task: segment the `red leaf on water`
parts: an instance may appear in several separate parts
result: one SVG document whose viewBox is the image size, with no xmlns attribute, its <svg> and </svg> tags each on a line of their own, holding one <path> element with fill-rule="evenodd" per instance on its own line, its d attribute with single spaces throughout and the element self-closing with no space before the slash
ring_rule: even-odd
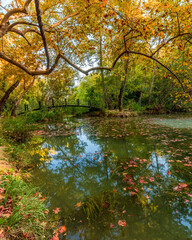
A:
<svg viewBox="0 0 192 240">
<path fill-rule="evenodd" d="M 124 226 L 122 227 L 126 226 L 126 221 L 120 220 L 119 219 L 118 224 L 120 226 Z"/>
<path fill-rule="evenodd" d="M 60 208 L 57 208 L 53 209 L 53 212 L 56 214 L 60 212 Z"/>
<path fill-rule="evenodd" d="M 141 179 L 139 182 L 141 183 L 145 183 L 143 184 L 147 183 L 147 182 Z"/>
<path fill-rule="evenodd" d="M 136 195 L 136 193 L 132 191 L 130 192 L 131 196 Z"/>
<path fill-rule="evenodd" d="M 60 226 L 62 227 L 59 227 L 58 231 L 61 233 L 62 233 L 66 232 L 66 227 L 64 226 Z"/>
<path fill-rule="evenodd" d="M 113 228 L 114 226 L 111 222 L 110 224 L 110 228 Z"/>
<path fill-rule="evenodd" d="M 192 198 L 192 194 L 186 193 L 188 196 Z"/>
<path fill-rule="evenodd" d="M 179 183 L 179 187 L 182 188 L 189 186 L 188 185 L 184 183 Z"/>
</svg>

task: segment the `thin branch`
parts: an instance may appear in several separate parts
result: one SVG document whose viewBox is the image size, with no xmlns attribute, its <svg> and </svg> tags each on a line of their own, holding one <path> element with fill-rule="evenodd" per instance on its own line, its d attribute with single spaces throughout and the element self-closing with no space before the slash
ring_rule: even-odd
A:
<svg viewBox="0 0 192 240">
<path fill-rule="evenodd" d="M 16 22 L 10 25 L 9 24 L 8 31 L 12 29 L 14 26 L 19 25 L 27 25 L 34 26 L 38 27 L 38 25 L 28 22 L 24 21 L 18 21 L 20 22 Z"/>
<path fill-rule="evenodd" d="M 11 16 L 18 13 L 22 13 L 26 14 L 27 13 L 27 9 L 29 5 L 32 1 L 33 0 L 27 0 L 25 3 L 23 8 L 16 8 L 11 10 L 7 12 L 1 22 L 1 24 L 2 24 L 6 23 Z"/>
<path fill-rule="evenodd" d="M 12 28 L 10 31 L 18 34 L 24 38 L 30 46 L 31 46 L 30 42 L 28 40 L 25 36 L 22 31 L 18 30 L 19 29 Z"/>
<path fill-rule="evenodd" d="M 86 73 L 87 76 L 89 72 L 97 70 L 105 70 L 110 71 L 113 69 L 106 67 L 95 67 L 91 68 L 85 71 Z"/>
<path fill-rule="evenodd" d="M 178 78 L 176 74 L 174 74 L 174 72 L 158 60 L 154 58 L 153 57 L 143 53 L 132 51 L 128 51 L 128 53 L 139 55 L 143 56 L 152 60 L 156 62 L 166 69 L 167 70 L 177 79 L 184 91 L 185 91 L 185 89 L 182 83 L 179 78 Z"/>
<path fill-rule="evenodd" d="M 29 32 L 32 32 L 36 33 L 41 36 L 41 33 L 36 29 L 29 28 L 25 29 L 24 31 L 22 31 L 24 35 Z"/>
<path fill-rule="evenodd" d="M 182 33 L 184 34 L 179 34 L 171 38 L 164 43 L 158 48 L 157 49 L 156 51 L 151 54 L 151 58 L 152 57 L 162 48 L 171 41 L 179 37 L 181 37 L 187 35 L 191 35 L 191 33 Z"/>
<path fill-rule="evenodd" d="M 57 56 L 54 63 L 51 68 L 46 70 L 32 71 L 30 70 L 22 64 L 18 62 L 13 59 L 10 58 L 4 54 L 5 53 L 0 52 L 0 58 L 1 58 L 10 63 L 18 67 L 23 70 L 27 73 L 32 76 L 45 75 L 49 75 L 56 67 L 60 58 L 60 55 Z"/>
<path fill-rule="evenodd" d="M 70 65 L 74 68 L 86 75 L 88 75 L 88 72 L 83 70 L 74 64 L 66 57 L 62 54 L 61 53 L 59 54 L 62 59 L 63 59 Z"/>
<path fill-rule="evenodd" d="M 47 60 L 47 69 L 49 69 L 49 54 L 48 49 L 47 42 L 43 28 L 43 24 L 42 21 L 40 8 L 39 4 L 39 0 L 35 0 L 35 4 L 36 8 L 37 18 L 39 26 L 39 27 L 41 34 L 44 46 L 46 56 Z"/>
<path fill-rule="evenodd" d="M 76 12 L 69 15 L 65 17 L 59 21 L 51 25 L 50 28 L 52 28 L 56 27 L 62 23 L 66 20 L 67 20 L 72 17 L 79 15 L 82 11 L 86 10 L 87 8 L 91 6 L 91 4 L 89 4 L 89 5 L 83 8 L 78 11 L 76 11 Z"/>
<path fill-rule="evenodd" d="M 177 17 L 178 29 L 178 33 L 180 36 L 180 25 L 178 13 L 176 12 Z"/>
</svg>

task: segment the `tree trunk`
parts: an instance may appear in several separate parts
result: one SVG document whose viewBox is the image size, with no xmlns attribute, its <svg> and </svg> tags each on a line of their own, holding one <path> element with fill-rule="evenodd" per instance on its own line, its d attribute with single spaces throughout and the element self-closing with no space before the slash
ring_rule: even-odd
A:
<svg viewBox="0 0 192 240">
<path fill-rule="evenodd" d="M 151 102 L 151 98 L 153 86 L 154 82 L 157 69 L 157 65 L 155 62 L 154 70 L 153 71 L 153 75 L 151 79 L 150 87 L 149 94 L 148 103 L 150 106 Z M 158 51 L 157 54 L 157 58 L 159 54 L 159 53 Z"/>
<path fill-rule="evenodd" d="M 1 116 L 3 109 L 3 108 L 11 93 L 16 89 L 19 84 L 21 80 L 17 80 L 12 86 L 11 84 L 11 87 L 6 91 L 4 95 L 0 101 L 0 116 Z"/>
<path fill-rule="evenodd" d="M 16 112 L 18 107 L 20 103 L 22 98 L 24 95 L 32 86 L 34 84 L 35 78 L 34 78 L 32 82 L 30 84 L 21 94 L 17 100 L 12 111 L 11 116 L 16 116 Z"/>
<path fill-rule="evenodd" d="M 155 65 L 152 78 L 151 79 L 150 87 L 149 94 L 148 103 L 150 106 L 151 102 L 151 97 L 153 86 L 156 73 L 156 65 Z"/>
<path fill-rule="evenodd" d="M 119 111 L 122 111 L 123 109 L 123 96 L 126 85 L 127 80 L 128 76 L 128 69 L 129 59 L 126 59 L 125 62 L 125 75 L 124 79 L 121 83 L 120 92 L 119 91 L 118 102 L 118 107 Z"/>
<path fill-rule="evenodd" d="M 138 102 L 141 107 L 141 105 L 143 94 L 144 89 L 146 78 L 146 76 L 147 70 L 145 70 L 145 75 L 143 79 L 142 88 L 141 93 L 139 98 L 139 102 Z"/>
<path fill-rule="evenodd" d="M 49 99 L 52 91 L 55 86 L 55 85 L 57 81 L 58 80 L 55 80 L 52 86 L 51 87 L 51 88 L 48 93 L 46 98 L 45 99 L 45 105 L 48 105 Z"/>
<path fill-rule="evenodd" d="M 103 69 L 101 69 L 101 78 L 103 90 L 105 100 L 108 106 L 108 107 L 109 110 L 113 110 L 114 109 L 112 101 L 110 97 L 107 92 L 107 89 L 105 85 L 104 78 Z M 102 67 L 102 36 L 100 36 L 100 67 Z"/>
</svg>

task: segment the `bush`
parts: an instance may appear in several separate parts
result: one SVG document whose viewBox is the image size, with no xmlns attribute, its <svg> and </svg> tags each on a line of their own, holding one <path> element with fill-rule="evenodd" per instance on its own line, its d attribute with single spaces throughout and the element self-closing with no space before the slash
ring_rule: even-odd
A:
<svg viewBox="0 0 192 240">
<path fill-rule="evenodd" d="M 1 196 L 0 201 L 1 205 L 0 209 L 1 215 L 0 221 L 1 235 L 3 234 L 7 239 L 43 239 L 45 234 L 45 228 L 46 222 L 44 222 L 46 217 L 44 212 L 47 210 L 42 200 L 41 194 L 37 192 L 37 189 L 25 183 L 19 176 L 7 175 L 2 177 L 0 188 L 0 194 Z"/>
<path fill-rule="evenodd" d="M 133 111 L 141 112 L 145 110 L 145 107 L 139 105 L 139 103 L 137 103 L 133 100 L 130 100 L 128 103 L 128 108 L 129 108 Z"/>
<path fill-rule="evenodd" d="M 46 111 L 44 110 L 37 110 L 39 111 L 35 111 L 29 112 L 23 116 L 28 120 L 28 122 L 33 123 L 44 121 L 46 117 Z"/>
<path fill-rule="evenodd" d="M 34 128 L 29 123 L 25 117 L 20 116 L 14 119 L 12 118 L 7 118 L 3 120 L 2 127 L 2 132 L 5 137 L 14 141 L 19 142 L 24 142 L 27 140 L 32 136 L 31 131 Z"/>
</svg>

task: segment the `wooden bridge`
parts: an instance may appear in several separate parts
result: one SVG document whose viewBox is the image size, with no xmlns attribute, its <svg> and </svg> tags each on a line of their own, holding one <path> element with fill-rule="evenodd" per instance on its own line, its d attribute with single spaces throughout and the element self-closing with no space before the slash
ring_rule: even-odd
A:
<svg viewBox="0 0 192 240">
<path fill-rule="evenodd" d="M 89 110 L 89 112 L 96 111 L 101 111 L 101 108 L 94 106 L 91 105 L 91 101 L 88 101 L 88 102 L 87 106 L 84 102 L 84 104 L 80 104 L 79 98 L 78 100 L 77 98 L 76 103 L 68 103 L 66 99 L 65 99 L 64 103 L 61 103 L 57 104 L 52 98 L 52 104 L 50 105 L 43 105 L 41 101 L 38 102 L 38 107 L 32 108 L 31 106 L 30 109 L 28 104 L 24 104 L 24 108 L 23 111 L 19 111 L 18 114 L 19 115 L 26 113 L 30 111 L 38 111 L 44 109 L 48 109 L 59 108 L 72 107 L 76 108 L 77 107 L 84 108 L 88 108 Z"/>
</svg>

